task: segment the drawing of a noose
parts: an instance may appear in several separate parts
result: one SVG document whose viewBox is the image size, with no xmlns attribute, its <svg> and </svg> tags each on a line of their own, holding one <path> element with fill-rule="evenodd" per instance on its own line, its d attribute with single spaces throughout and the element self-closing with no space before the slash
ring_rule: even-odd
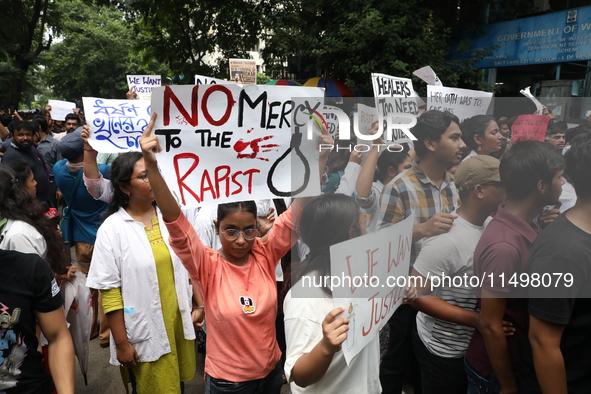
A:
<svg viewBox="0 0 591 394">
<path fill-rule="evenodd" d="M 296 116 L 294 114 L 294 124 L 296 128 L 295 132 L 292 135 L 289 148 L 272 164 L 267 177 L 267 184 L 272 193 L 281 197 L 289 197 L 300 193 L 305 190 L 309 182 L 310 176 L 310 166 L 306 158 L 301 151 L 300 148 L 302 140 L 302 134 L 299 128 L 307 124 L 296 124 L 295 120 Z M 292 149 L 294 150 L 304 165 L 304 177 L 303 184 L 295 190 L 291 191 L 279 191 L 275 186 L 272 179 L 278 164 L 288 156 Z M 322 122 L 326 129 L 326 122 L 322 116 L 316 111 L 310 108 L 310 106 L 306 101 L 306 106 L 300 104 L 296 109 L 296 113 L 302 109 L 310 112 L 303 112 L 318 123 Z M 320 117 L 320 121 L 313 115 L 315 114 Z"/>
</svg>

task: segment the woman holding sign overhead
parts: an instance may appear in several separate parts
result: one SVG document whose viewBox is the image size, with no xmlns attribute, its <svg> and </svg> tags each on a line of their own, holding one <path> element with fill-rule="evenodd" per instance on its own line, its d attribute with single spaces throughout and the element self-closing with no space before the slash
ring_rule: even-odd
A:
<svg viewBox="0 0 591 394">
<path fill-rule="evenodd" d="M 280 258 L 289 251 L 296 238 L 291 233 L 296 229 L 300 214 L 309 199 L 300 198 L 275 220 L 273 228 L 265 242 L 257 237 L 256 205 L 252 202 L 219 204 L 216 228 L 222 247 L 218 251 L 204 246 L 191 224 L 181 211 L 158 169 L 156 154 L 160 149 L 157 137 L 150 135 L 157 115 L 153 115 L 140 140 L 148 177 L 157 202 L 162 211 L 164 221 L 168 229 L 172 248 L 181 259 L 193 280 L 200 283 L 204 297 L 208 328 L 208 342 L 205 366 L 206 378 L 206 393 L 237 392 L 246 394 L 259 392 L 269 394 L 279 393 L 282 385 L 282 366 L 280 362 L 281 353 L 276 341 L 275 322 L 277 311 L 277 291 L 274 271 Z M 333 143 L 330 135 L 326 133 L 321 136 L 322 143 Z M 321 153 L 320 168 L 324 168 L 327 150 Z"/>
</svg>

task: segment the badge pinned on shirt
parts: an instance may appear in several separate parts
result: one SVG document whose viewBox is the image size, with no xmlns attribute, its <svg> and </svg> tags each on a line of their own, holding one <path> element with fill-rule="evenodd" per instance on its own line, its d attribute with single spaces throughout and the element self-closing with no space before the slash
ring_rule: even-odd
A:
<svg viewBox="0 0 591 394">
<path fill-rule="evenodd" d="M 239 300 L 242 307 L 243 312 L 246 314 L 254 313 L 256 310 L 256 305 L 255 307 L 254 302 L 251 297 L 245 296 L 241 296 Z"/>
</svg>

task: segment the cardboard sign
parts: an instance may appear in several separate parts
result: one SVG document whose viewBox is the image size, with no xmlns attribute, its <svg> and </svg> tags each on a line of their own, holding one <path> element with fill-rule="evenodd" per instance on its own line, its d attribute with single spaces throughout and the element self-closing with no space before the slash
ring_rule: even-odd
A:
<svg viewBox="0 0 591 394">
<path fill-rule="evenodd" d="M 375 107 L 371 107 L 360 103 L 358 103 L 358 111 L 354 115 L 353 121 L 356 121 L 357 118 L 357 124 L 359 128 L 360 134 L 368 135 L 371 128 L 372 123 L 378 119 L 378 113 Z"/>
<path fill-rule="evenodd" d="M 402 302 L 408 278 L 414 214 L 404 220 L 387 228 L 334 245 L 330 247 L 331 271 L 331 278 L 335 283 L 337 278 L 343 278 L 341 285 L 332 287 L 334 308 L 342 307 L 346 310 L 340 315 L 349 319 L 348 337 L 341 346 L 347 363 L 367 345 L 379 332 Z"/>
<path fill-rule="evenodd" d="M 151 97 L 152 89 L 155 87 L 161 86 L 161 76 L 157 75 L 128 75 L 127 78 L 129 89 L 133 92 L 137 93 L 139 99 L 145 101 L 149 102 Z"/>
<path fill-rule="evenodd" d="M 229 81 L 221 79 L 210 77 L 199 75 L 195 75 L 195 85 L 199 85 L 218 84 L 233 84 L 236 82 L 232 81 Z"/>
<path fill-rule="evenodd" d="M 547 132 L 547 128 L 550 120 L 550 116 L 536 115 L 520 115 L 513 124 L 511 130 L 512 130 L 511 139 L 512 144 L 518 141 L 524 141 L 528 140 L 539 141 L 545 141 L 545 137 Z"/>
<path fill-rule="evenodd" d="M 323 92 L 321 88 L 310 88 L 261 85 L 216 85 L 179 85 L 154 88 L 152 95 L 152 109 L 158 116 L 153 133 L 158 134 L 163 151 L 158 154 L 159 165 L 169 186 L 182 205 L 194 206 L 203 204 L 282 197 L 294 194 L 301 195 L 316 195 L 320 193 L 317 138 L 321 130 L 316 126 L 314 137 L 307 139 L 305 130 L 295 129 L 296 135 L 292 136 L 292 127 L 295 122 L 307 124 L 309 116 L 301 113 L 301 107 L 295 106 L 293 97 L 306 97 L 312 107 L 322 106 Z"/>
<path fill-rule="evenodd" d="M 437 76 L 433 69 L 429 66 L 426 66 L 421 68 L 414 71 L 413 74 L 418 77 L 424 81 L 429 85 L 438 86 L 443 86 L 442 82 L 440 80 Z"/>
<path fill-rule="evenodd" d="M 256 84 L 257 71 L 256 68 L 256 61 L 249 59 L 229 59 L 230 79 L 235 82 L 243 84 Z"/>
<path fill-rule="evenodd" d="M 47 104 L 51 106 L 51 116 L 53 120 L 64 121 L 66 116 L 67 115 L 74 112 L 73 110 L 76 108 L 76 104 L 71 102 L 64 101 L 58 100 L 53 100 L 49 99 Z"/>
<path fill-rule="evenodd" d="M 86 114 L 87 123 L 91 129 L 91 136 L 88 141 L 94 149 L 102 153 L 118 153 L 128 151 L 140 151 L 139 138 L 148 124 L 151 116 L 150 107 L 150 103 L 142 100 L 121 100 L 84 97 L 83 101 Z"/>
<path fill-rule="evenodd" d="M 339 108 L 331 106 L 327 106 L 323 106 L 322 116 L 326 122 L 326 126 L 330 134 L 335 138 L 339 130 L 339 122 L 334 112 L 339 110 Z"/>
<path fill-rule="evenodd" d="M 435 86 L 427 85 L 427 91 L 428 95 L 427 100 L 427 110 L 437 110 L 451 113 L 458 117 L 460 122 L 476 115 L 482 115 L 487 113 L 490 104 L 492 100 L 493 93 L 466 89 L 444 87 L 442 86 Z"/>
<path fill-rule="evenodd" d="M 393 130 L 391 138 L 385 138 L 386 142 L 406 143 L 411 141 L 410 137 L 401 129 L 395 127 L 394 119 L 406 119 L 399 116 L 407 114 L 409 119 L 414 119 L 415 123 L 409 124 L 408 128 L 412 127 L 416 122 L 416 118 L 419 114 L 417 101 L 413 96 L 414 91 L 411 80 L 406 78 L 402 78 L 376 73 L 372 73 L 372 80 L 374 95 L 376 98 L 376 106 L 380 120 L 380 125 L 384 131 Z M 410 123 L 406 121 L 402 123 Z"/>
</svg>

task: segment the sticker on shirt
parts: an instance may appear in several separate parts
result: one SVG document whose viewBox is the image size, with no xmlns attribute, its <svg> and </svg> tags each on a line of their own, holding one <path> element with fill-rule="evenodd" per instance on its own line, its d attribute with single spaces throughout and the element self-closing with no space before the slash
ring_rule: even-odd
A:
<svg viewBox="0 0 591 394">
<path fill-rule="evenodd" d="M 60 288 L 58 284 L 57 283 L 56 279 L 54 278 L 51 283 L 52 283 L 51 288 L 52 297 L 54 297 L 60 292 Z"/>
<path fill-rule="evenodd" d="M 256 306 L 255 306 L 253 301 L 251 297 L 245 296 L 241 296 L 240 299 L 240 304 L 242 305 L 242 309 L 244 313 L 248 314 L 253 313 L 256 311 Z"/>
</svg>

